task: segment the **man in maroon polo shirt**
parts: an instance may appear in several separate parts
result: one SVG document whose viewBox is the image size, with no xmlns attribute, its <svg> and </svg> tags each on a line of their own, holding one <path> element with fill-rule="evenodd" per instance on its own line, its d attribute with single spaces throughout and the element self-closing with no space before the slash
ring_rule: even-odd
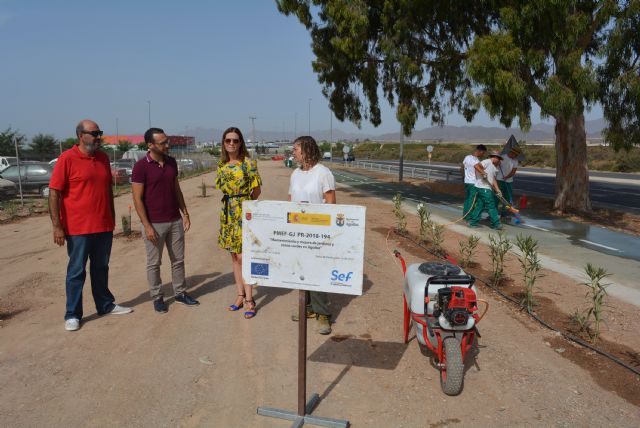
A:
<svg viewBox="0 0 640 428">
<path fill-rule="evenodd" d="M 55 165 L 49 185 L 50 191 L 49 197 L 50 215 L 53 226 L 53 242 L 62 247 L 66 240 L 69 259 L 66 278 L 66 298 L 65 329 L 69 331 L 78 330 L 83 315 L 82 292 L 86 275 L 86 264 L 89 259 L 92 293 L 98 314 L 124 314 L 132 312 L 132 309 L 115 304 L 114 297 L 108 287 L 109 262 L 115 221 L 115 213 L 111 183 L 112 177 L 108 156 L 99 150 L 102 133 L 97 124 L 90 120 L 83 120 L 76 127 L 78 143 L 61 155 Z"/>
<path fill-rule="evenodd" d="M 143 136 L 148 147 L 148 152 L 145 158 L 139 160 L 134 166 L 131 179 L 134 204 L 143 226 L 143 236 L 147 257 L 147 277 L 155 312 L 166 313 L 168 309 L 163 297 L 160 270 L 162 255 L 165 244 L 171 261 L 172 281 L 176 302 L 189 306 L 195 306 L 200 303 L 186 293 L 184 258 L 184 234 L 190 227 L 190 220 L 178 180 L 178 172 L 176 160 L 168 155 L 169 139 L 161 128 L 149 128 Z"/>
</svg>

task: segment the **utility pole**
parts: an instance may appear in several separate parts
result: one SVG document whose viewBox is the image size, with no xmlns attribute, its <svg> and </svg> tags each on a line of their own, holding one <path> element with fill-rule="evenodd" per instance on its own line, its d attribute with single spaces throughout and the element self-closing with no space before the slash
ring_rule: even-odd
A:
<svg viewBox="0 0 640 428">
<path fill-rule="evenodd" d="M 149 100 L 147 100 L 148 106 L 148 127 L 151 128 L 151 101 Z"/>
<path fill-rule="evenodd" d="M 24 208 L 24 202 L 22 184 L 21 169 L 20 162 L 20 158 L 18 148 L 18 138 L 14 137 L 13 139 L 15 150 L 17 166 L 18 174 L 18 180 L 20 196 L 21 203 L 21 207 Z"/>
<path fill-rule="evenodd" d="M 333 145 L 333 141 L 332 124 L 333 113 L 330 109 L 330 144 Z"/>
<path fill-rule="evenodd" d="M 258 118 L 254 116 L 250 116 L 249 119 L 251 120 L 252 126 L 252 141 L 255 145 L 256 142 L 255 131 L 255 119 L 257 119 Z"/>
<path fill-rule="evenodd" d="M 312 98 L 308 98 L 308 134 L 306 135 L 311 135 L 310 129 L 311 113 L 311 104 Z"/>
<path fill-rule="evenodd" d="M 399 157 L 400 155 L 399 164 L 399 181 L 402 182 L 403 180 L 403 155 L 404 135 L 402 125 L 400 127 L 400 144 Z"/>
</svg>

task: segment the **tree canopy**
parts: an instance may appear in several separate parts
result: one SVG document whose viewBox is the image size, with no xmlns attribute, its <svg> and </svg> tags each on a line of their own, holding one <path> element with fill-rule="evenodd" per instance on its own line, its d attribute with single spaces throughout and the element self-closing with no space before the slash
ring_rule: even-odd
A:
<svg viewBox="0 0 640 428">
<path fill-rule="evenodd" d="M 336 118 L 360 124 L 364 120 L 380 125 L 380 94 L 396 109 L 396 115 L 406 135 L 410 134 L 419 116 L 427 117 L 434 123 L 442 125 L 447 114 L 457 111 L 470 122 L 481 107 L 507 127 L 516 119 L 523 130 L 530 129 L 533 102 L 539 106 L 543 117 L 553 117 L 556 121 L 557 170 L 556 209 L 590 209 L 584 123 L 584 112 L 600 102 L 610 125 L 604 135 L 616 148 L 627 147 L 640 141 L 640 128 L 637 117 L 640 87 L 637 63 L 640 37 L 637 32 L 639 1 L 535 0 L 523 2 L 479 0 L 461 0 L 446 2 L 435 0 L 408 1 L 402 0 L 277 0 L 281 13 L 295 15 L 310 32 L 314 55 L 313 67 Z"/>
<path fill-rule="evenodd" d="M 15 151 L 14 140 L 17 140 L 19 151 L 21 147 L 25 140 L 25 136 L 16 130 L 12 130 L 10 127 L 0 133 L 0 156 L 15 156 Z"/>
<path fill-rule="evenodd" d="M 117 149 L 117 150 L 124 153 L 132 149 L 134 146 L 130 141 L 126 140 L 121 140 L 118 142 Z"/>
<path fill-rule="evenodd" d="M 48 157 L 56 155 L 59 153 L 58 141 L 55 138 L 55 137 L 49 134 L 43 134 L 39 133 L 33 137 L 30 146 L 31 152 L 36 155 L 44 156 Z"/>
</svg>

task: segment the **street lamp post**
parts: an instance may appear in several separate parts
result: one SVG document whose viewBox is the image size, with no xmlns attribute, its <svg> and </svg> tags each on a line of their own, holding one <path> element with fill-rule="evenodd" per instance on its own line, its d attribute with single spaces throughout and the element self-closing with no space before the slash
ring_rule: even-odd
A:
<svg viewBox="0 0 640 428">
<path fill-rule="evenodd" d="M 402 125 L 400 127 L 400 140 L 399 161 L 399 181 L 402 182 L 403 180 L 403 153 L 404 139 L 404 135 Z"/>
<path fill-rule="evenodd" d="M 252 128 L 252 141 L 255 145 L 256 144 L 255 129 L 255 120 L 258 118 L 254 116 L 250 116 L 249 119 L 251 120 Z"/>
<path fill-rule="evenodd" d="M 312 98 L 308 98 L 308 135 L 310 136 L 311 134 L 310 129 L 311 111 L 311 104 Z"/>
</svg>

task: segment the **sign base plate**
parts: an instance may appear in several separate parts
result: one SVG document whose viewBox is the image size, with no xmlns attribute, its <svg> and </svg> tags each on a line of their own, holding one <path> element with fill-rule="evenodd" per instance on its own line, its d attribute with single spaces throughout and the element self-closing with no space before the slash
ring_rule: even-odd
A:
<svg viewBox="0 0 640 428">
<path fill-rule="evenodd" d="M 302 427 L 305 423 L 318 426 L 337 428 L 349 428 L 349 421 L 310 415 L 318 403 L 319 401 L 319 395 L 314 393 L 306 404 L 304 417 L 293 411 L 284 410 L 266 407 L 258 407 L 257 414 L 281 419 L 293 421 L 292 428 L 297 428 Z"/>
</svg>

